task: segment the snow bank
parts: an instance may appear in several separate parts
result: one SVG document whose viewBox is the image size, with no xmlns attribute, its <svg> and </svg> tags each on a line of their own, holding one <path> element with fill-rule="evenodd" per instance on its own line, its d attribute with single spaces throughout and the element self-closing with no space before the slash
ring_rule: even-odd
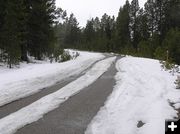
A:
<svg viewBox="0 0 180 134">
<path fill-rule="evenodd" d="M 56 108 L 62 103 L 68 99 L 71 96 L 77 93 L 84 88 L 88 86 L 98 79 L 103 73 L 107 71 L 107 70 L 115 60 L 115 57 L 113 57 L 101 61 L 97 63 L 88 71 L 84 75 L 80 77 L 76 80 L 66 86 L 55 92 L 44 97 L 28 106 L 25 107 L 16 112 L 11 114 L 0 120 L 0 134 L 9 134 L 13 133 L 18 129 L 39 119 L 43 117 L 43 115 Z"/>
<path fill-rule="evenodd" d="M 171 119 L 177 116 L 177 112 L 169 105 L 169 101 L 175 103 L 174 106 L 178 107 L 180 102 L 180 91 L 175 89 L 174 80 L 175 82 L 176 76 L 171 76 L 168 72 L 162 71 L 162 70 L 158 61 L 149 59 L 141 58 L 126 57 L 119 60 L 116 65 L 118 72 L 115 77 L 116 81 L 116 85 L 112 93 L 108 98 L 105 104 L 94 118 L 86 130 L 85 134 L 164 134 L 165 130 L 165 119 Z M 146 124 L 138 128 L 137 125 L 140 121 Z"/>
<path fill-rule="evenodd" d="M 34 64 L 22 65 L 22 68 L 17 69 L 11 69 L 11 70 L 0 67 L 0 106 L 4 105 L 13 101 L 27 96 L 35 93 L 38 92 L 45 87 L 51 86 L 52 85 L 59 81 L 66 79 L 71 76 L 79 74 L 81 72 L 86 69 L 91 65 L 98 60 L 103 58 L 104 57 L 102 54 L 98 53 L 90 53 L 88 52 L 76 51 L 81 54 L 76 59 L 61 63 L 57 63 L 49 64 L 51 63 Z"/>
</svg>

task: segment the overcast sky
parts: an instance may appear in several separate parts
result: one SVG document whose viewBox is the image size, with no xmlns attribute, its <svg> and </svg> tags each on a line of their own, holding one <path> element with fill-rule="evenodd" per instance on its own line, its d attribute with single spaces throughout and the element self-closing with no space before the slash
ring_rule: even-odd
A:
<svg viewBox="0 0 180 134">
<path fill-rule="evenodd" d="M 56 0 L 56 3 L 57 7 L 61 7 L 63 9 L 67 11 L 68 15 L 71 13 L 74 13 L 75 17 L 77 18 L 79 23 L 80 23 L 80 26 L 85 26 L 87 20 L 93 17 L 93 18 L 97 16 L 100 17 L 105 13 L 109 14 L 107 15 L 112 15 L 117 16 L 120 6 L 124 5 L 124 4 L 126 0 Z M 141 7 L 145 4 L 143 3 L 147 0 L 139 0 L 139 3 Z"/>
</svg>

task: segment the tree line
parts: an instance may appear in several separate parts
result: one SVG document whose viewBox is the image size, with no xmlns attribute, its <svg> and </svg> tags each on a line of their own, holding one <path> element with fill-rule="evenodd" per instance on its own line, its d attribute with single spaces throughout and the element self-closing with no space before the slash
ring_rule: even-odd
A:
<svg viewBox="0 0 180 134">
<path fill-rule="evenodd" d="M 85 27 L 80 27 L 78 22 L 74 14 L 67 15 L 66 11 L 55 7 L 55 0 L 1 0 L 0 5 L 0 62 L 6 63 L 10 68 L 22 61 L 29 61 L 28 56 L 32 56 L 41 61 L 45 57 L 54 58 L 58 58 L 64 48 L 72 48 L 91 51 L 110 52 L 133 55 L 151 58 L 157 58 L 161 60 L 165 60 L 167 56 L 170 61 L 180 64 L 180 0 L 147 0 L 143 8 L 139 7 L 138 0 L 132 0 L 131 3 L 127 0 L 124 5 L 120 7 L 118 17 L 110 16 L 105 13 L 101 18 L 97 17 L 89 19 Z"/>
<path fill-rule="evenodd" d="M 28 55 L 35 57 L 35 59 L 41 60 L 45 56 L 49 56 L 53 53 L 54 49 L 54 45 L 56 40 L 55 38 L 53 25 L 54 25 L 60 11 L 59 9 L 56 9 L 55 0 L 1 0 L 0 3 L 0 61 L 8 64 L 10 68 L 14 65 L 19 64 L 20 61 L 28 61 Z"/>
<path fill-rule="evenodd" d="M 89 19 L 85 27 L 81 28 L 78 23 L 76 17 L 72 14 L 68 17 L 63 22 L 56 25 L 56 30 L 59 32 L 56 32 L 57 37 L 59 37 L 59 44 L 64 48 L 73 48 L 92 51 L 109 52 L 114 52 L 123 54 L 127 54 L 151 58 L 156 58 L 162 60 L 166 60 L 168 55 L 170 61 L 175 63 L 180 64 L 180 7 L 180 0 L 147 0 L 143 8 L 140 8 L 138 0 L 132 0 L 131 3 L 127 0 L 125 4 L 119 9 L 118 17 L 110 16 L 105 13 L 101 18 L 97 17 Z"/>
</svg>

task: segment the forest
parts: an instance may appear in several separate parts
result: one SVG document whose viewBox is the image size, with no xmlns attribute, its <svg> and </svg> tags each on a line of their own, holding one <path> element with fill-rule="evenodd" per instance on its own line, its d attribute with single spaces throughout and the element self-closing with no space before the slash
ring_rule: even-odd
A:
<svg viewBox="0 0 180 134">
<path fill-rule="evenodd" d="M 35 57 L 35 59 L 42 60 L 46 57 L 52 58 L 56 58 L 63 53 L 63 49 L 68 48 L 91 51 L 104 52 L 112 52 L 120 54 L 124 54 L 142 57 L 153 58 L 161 60 L 168 60 L 172 63 L 180 64 L 180 0 L 147 0 L 147 1 L 142 9 L 139 5 L 138 0 L 126 1 L 124 5 L 119 10 L 117 17 L 107 15 L 109 14 L 104 13 L 101 18 L 95 17 L 88 20 L 85 27 L 80 27 L 78 21 L 73 13 L 69 15 L 67 14 L 66 10 L 56 7 L 55 0 L 1 0 L 0 5 L 0 63 L 6 64 L 11 68 L 23 61 L 29 62 L 29 56 Z"/>
</svg>

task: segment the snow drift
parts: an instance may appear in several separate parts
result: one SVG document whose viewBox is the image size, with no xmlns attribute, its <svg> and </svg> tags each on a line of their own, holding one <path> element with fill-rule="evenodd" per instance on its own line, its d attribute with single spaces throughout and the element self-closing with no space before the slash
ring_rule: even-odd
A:
<svg viewBox="0 0 180 134">
<path fill-rule="evenodd" d="M 176 89 L 174 83 L 176 76 L 173 76 L 169 73 L 162 70 L 158 61 L 156 60 L 141 58 L 126 57 L 119 60 L 116 65 L 118 72 L 115 77 L 116 81 L 116 85 L 112 93 L 108 98 L 105 104 L 94 118 L 91 123 L 86 130 L 86 134 L 164 134 L 165 130 L 165 119 L 171 119 L 177 117 L 177 111 L 171 106 L 170 106 L 169 102 L 175 103 L 175 106 L 179 106 L 176 104 L 180 103 L 180 91 Z M 139 123 L 141 124 L 139 127 Z"/>
</svg>

